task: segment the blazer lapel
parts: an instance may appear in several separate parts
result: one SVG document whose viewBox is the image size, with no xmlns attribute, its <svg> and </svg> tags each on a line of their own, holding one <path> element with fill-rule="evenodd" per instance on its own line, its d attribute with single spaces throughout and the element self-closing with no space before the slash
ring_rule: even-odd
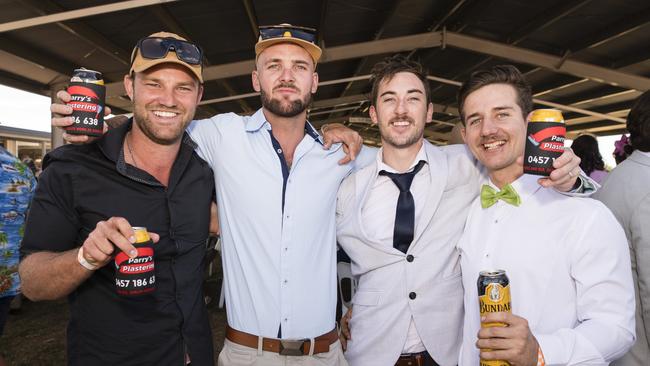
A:
<svg viewBox="0 0 650 366">
<path fill-rule="evenodd" d="M 441 197 L 447 182 L 448 170 L 446 155 L 441 150 L 425 140 L 425 151 L 427 155 L 428 165 L 430 177 L 430 183 L 428 187 L 427 198 L 420 218 L 416 223 L 415 227 L 414 240 L 409 248 L 409 252 L 413 251 L 424 231 L 430 224 L 439 205 Z"/>
</svg>

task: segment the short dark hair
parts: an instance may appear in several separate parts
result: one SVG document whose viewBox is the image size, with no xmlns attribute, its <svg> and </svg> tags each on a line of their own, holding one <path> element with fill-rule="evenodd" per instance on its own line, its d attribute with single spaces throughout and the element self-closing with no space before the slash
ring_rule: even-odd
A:
<svg viewBox="0 0 650 366">
<path fill-rule="evenodd" d="M 605 170 L 605 165 L 601 154 L 600 154 L 598 142 L 594 136 L 588 135 L 580 135 L 572 143 L 571 148 L 577 157 L 581 158 L 580 167 L 588 176 L 595 170 Z"/>
<path fill-rule="evenodd" d="M 425 90 L 426 101 L 427 105 L 431 101 L 430 94 L 430 90 L 427 78 L 427 72 L 422 65 L 418 62 L 410 60 L 402 55 L 397 55 L 384 58 L 383 60 L 375 64 L 371 72 L 372 75 L 370 80 L 372 84 L 371 95 L 371 104 L 375 105 L 377 101 L 380 84 L 384 81 L 390 81 L 397 73 L 404 72 L 412 73 L 422 81 Z"/>
<path fill-rule="evenodd" d="M 641 151 L 648 152 L 650 151 L 650 91 L 646 91 L 636 100 L 627 118 L 627 128 L 630 133 L 630 139 L 632 147 Z"/>
<path fill-rule="evenodd" d="M 463 124 L 465 124 L 465 117 L 463 113 L 464 103 L 469 94 L 485 86 L 493 84 L 506 84 L 512 86 L 515 90 L 517 94 L 517 102 L 522 112 L 524 120 L 532 110 L 533 105 L 531 87 L 521 72 L 514 65 L 498 65 L 489 69 L 479 70 L 474 72 L 470 75 L 469 79 L 464 82 L 460 88 L 457 96 L 459 113 Z"/>
</svg>

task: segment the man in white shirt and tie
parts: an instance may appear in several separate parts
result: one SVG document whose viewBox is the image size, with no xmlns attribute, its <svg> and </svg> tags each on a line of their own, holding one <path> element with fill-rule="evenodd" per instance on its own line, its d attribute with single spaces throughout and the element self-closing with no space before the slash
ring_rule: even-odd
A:
<svg viewBox="0 0 650 366">
<path fill-rule="evenodd" d="M 459 260 L 455 245 L 462 232 L 468 208 L 477 193 L 482 179 L 477 162 L 463 144 L 440 148 L 423 139 L 425 122 L 431 121 L 433 109 L 430 99 L 426 75 L 421 65 L 396 55 L 377 64 L 373 70 L 370 117 L 379 127 L 383 146 L 377 154 L 375 163 L 358 171 L 346 179 L 339 190 L 337 204 L 337 239 L 352 261 L 352 273 L 359 278 L 358 289 L 353 299 L 353 310 L 349 321 L 352 337 L 348 340 L 346 358 L 351 366 L 413 365 L 414 366 L 457 365 L 462 328 L 463 304 Z M 559 167 L 550 179 L 544 179 L 542 183 L 566 191 L 573 186 L 576 176 L 570 177 L 569 172 L 578 170 L 579 159 L 569 152 L 557 161 Z"/>
<path fill-rule="evenodd" d="M 537 184 L 538 177 L 524 174 L 521 163 L 526 139 L 526 117 L 533 107 L 530 86 L 514 66 L 497 66 L 492 69 L 474 72 L 459 90 L 459 109 L 463 123 L 462 136 L 475 157 L 486 167 L 490 180 L 481 191 L 481 197 L 472 203 L 463 236 L 459 242 L 463 277 L 465 310 L 463 340 L 459 365 L 464 366 L 479 366 L 479 358 L 487 360 L 505 360 L 514 365 L 529 366 L 544 365 L 606 365 L 624 353 L 635 341 L 634 308 L 634 292 L 625 235 L 611 212 L 599 202 L 588 198 L 567 197 Z M 510 280 L 512 313 L 491 313 L 482 318 L 479 313 L 477 281 L 480 270 L 504 269 Z M 481 322 L 503 322 L 507 327 L 481 328 Z"/>
</svg>

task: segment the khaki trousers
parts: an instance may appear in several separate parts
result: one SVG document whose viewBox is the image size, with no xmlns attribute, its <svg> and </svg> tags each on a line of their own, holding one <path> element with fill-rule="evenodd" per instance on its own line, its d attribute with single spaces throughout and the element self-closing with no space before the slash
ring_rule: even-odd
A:
<svg viewBox="0 0 650 366">
<path fill-rule="evenodd" d="M 322 353 L 311 356 L 284 356 L 277 353 L 264 351 L 251 348 L 234 343 L 226 339 L 223 348 L 218 357 L 218 366 L 349 366 L 343 355 L 339 340 L 330 346 L 330 351 L 326 353 Z"/>
</svg>

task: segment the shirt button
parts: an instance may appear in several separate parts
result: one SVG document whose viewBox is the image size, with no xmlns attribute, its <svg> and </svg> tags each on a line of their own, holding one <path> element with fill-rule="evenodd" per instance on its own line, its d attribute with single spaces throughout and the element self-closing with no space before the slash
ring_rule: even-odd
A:
<svg viewBox="0 0 650 366">
<path fill-rule="evenodd" d="M 280 154 L 282 153 L 282 149 L 277 149 L 277 153 Z"/>
<path fill-rule="evenodd" d="M 291 217 L 288 215 L 286 215 L 286 219 L 289 219 Z"/>
<path fill-rule="evenodd" d="M 288 320 L 288 318 L 284 318 L 284 322 L 287 322 Z"/>
<path fill-rule="evenodd" d="M 287 284 L 288 282 L 289 281 L 285 279 L 283 282 L 285 283 L 283 284 Z"/>
<path fill-rule="evenodd" d="M 408 256 L 407 254 L 406 260 L 409 262 L 413 262 L 414 258 L 413 255 L 409 254 Z"/>
<path fill-rule="evenodd" d="M 410 292 L 409 297 L 412 300 L 414 300 L 416 297 L 417 296 L 415 292 Z"/>
<path fill-rule="evenodd" d="M 486 254 L 485 257 L 488 258 L 489 258 L 489 254 Z"/>
<path fill-rule="evenodd" d="M 285 252 L 289 250 L 288 249 L 286 246 L 284 249 Z"/>
</svg>

